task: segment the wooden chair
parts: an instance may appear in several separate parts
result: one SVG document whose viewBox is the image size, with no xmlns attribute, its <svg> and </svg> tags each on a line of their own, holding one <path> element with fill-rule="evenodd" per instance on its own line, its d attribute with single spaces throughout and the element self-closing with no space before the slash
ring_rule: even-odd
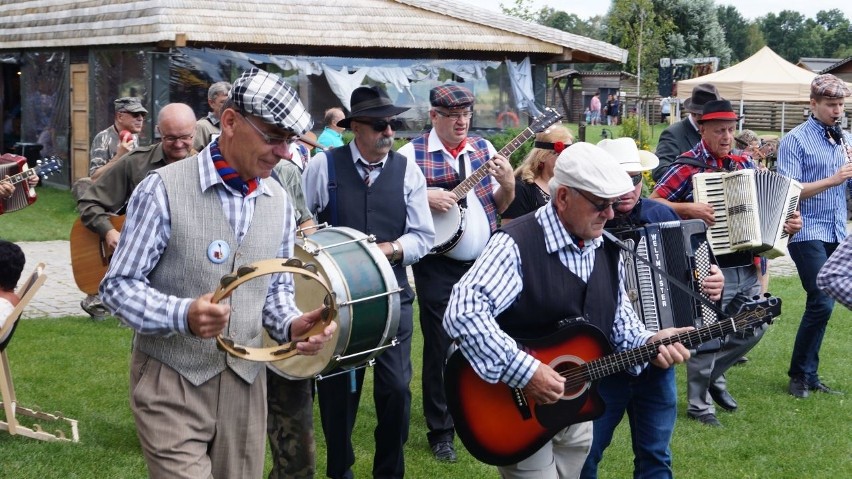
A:
<svg viewBox="0 0 852 479">
<path fill-rule="evenodd" d="M 0 430 L 7 430 L 12 436 L 17 434 L 36 439 L 50 441 L 58 440 L 75 442 L 79 442 L 79 434 L 76 420 L 67 418 L 59 414 L 51 414 L 20 406 L 17 402 L 8 359 L 6 349 L 17 326 L 23 310 L 47 278 L 43 271 L 45 265 L 40 262 L 19 291 L 21 298 L 19 303 L 6 319 L 6 321 L 0 329 L 0 393 L 2 393 L 2 405 L 5 412 L 5 422 L 0 420 Z M 22 426 L 18 420 L 18 416 L 26 416 L 37 421 L 61 421 L 70 425 L 71 436 L 70 440 L 62 430 L 57 430 L 56 434 L 45 432 L 39 424 L 34 424 L 32 428 Z"/>
</svg>

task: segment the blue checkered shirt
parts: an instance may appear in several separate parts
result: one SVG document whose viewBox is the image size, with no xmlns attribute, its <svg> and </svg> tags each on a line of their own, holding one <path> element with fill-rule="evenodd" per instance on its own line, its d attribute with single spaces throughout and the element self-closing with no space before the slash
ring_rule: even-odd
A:
<svg viewBox="0 0 852 479">
<path fill-rule="evenodd" d="M 826 138 L 824 125 L 811 116 L 808 120 L 796 127 L 783 137 L 778 152 L 777 173 L 795 179 L 802 183 L 812 183 L 831 176 L 845 163 L 846 157 L 842 146 L 833 144 Z M 846 237 L 846 221 L 847 209 L 843 184 L 827 189 L 800 202 L 800 207 L 803 224 L 802 230 L 790 238 L 790 242 L 818 240 L 830 243 L 836 243 Z M 852 143 L 852 137 L 844 132 L 847 142 Z M 852 186 L 852 180 L 846 182 L 846 186 Z"/>
<path fill-rule="evenodd" d="M 518 246 L 508 234 L 498 231 L 492 236 L 483 252 L 471 268 L 454 287 L 443 320 L 443 326 L 452 338 L 459 340 L 461 350 L 479 376 L 490 383 L 501 381 L 512 387 L 523 387 L 529 382 L 540 362 L 521 350 L 515 340 L 501 330 L 495 318 L 513 303 L 523 289 L 523 281 Z M 551 202 L 536 211 L 535 216 L 544 233 L 547 254 L 557 252 L 562 264 L 584 281 L 588 281 L 594 267 L 596 250 L 603 245 L 603 238 L 598 238 L 589 242 L 581 249 L 575 244 L 559 219 Z M 618 351 L 635 348 L 645 344 L 654 333 L 647 331 L 633 310 L 625 293 L 623 264 L 619 261 L 619 282 L 618 305 L 614 322 L 609 338 Z M 636 366 L 629 371 L 637 375 L 644 366 Z"/>
<path fill-rule="evenodd" d="M 146 177 L 134 191 L 129 201 L 127 218 L 121 233 L 121 239 L 100 288 L 101 298 L 108 308 L 126 324 L 139 333 L 166 336 L 173 334 L 191 335 L 187 321 L 189 307 L 196 298 L 179 298 L 152 288 L 148 277 L 155 267 L 168 243 L 171 233 L 170 214 L 165 186 L 160 176 L 155 174 Z M 225 184 L 217 172 L 210 157 L 209 148 L 205 148 L 198 156 L 183 161 L 198 161 L 201 176 L 200 187 L 202 191 L 214 188 L 222 205 L 223 211 L 237 238 L 243 238 L 251 223 L 257 196 L 272 195 L 273 191 L 266 187 L 264 179 L 255 191 L 245 196 Z M 290 274 L 273 275 L 263 310 L 263 324 L 272 337 L 280 342 L 289 341 L 289 323 L 301 314 L 293 302 L 294 288 Z M 277 257 L 292 257 L 295 226 L 292 205 L 287 199 L 284 214 L 283 233 L 284 240 L 278 249 Z M 215 288 L 216 284 L 211 284 L 211 293 Z"/>
</svg>

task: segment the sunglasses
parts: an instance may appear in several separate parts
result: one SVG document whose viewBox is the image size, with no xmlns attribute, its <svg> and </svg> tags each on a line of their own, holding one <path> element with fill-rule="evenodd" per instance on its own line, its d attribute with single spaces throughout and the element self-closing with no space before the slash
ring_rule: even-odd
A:
<svg viewBox="0 0 852 479">
<path fill-rule="evenodd" d="M 603 212 L 609 208 L 613 208 L 613 211 L 620 204 L 620 200 L 611 201 L 607 201 L 597 202 L 590 198 L 581 190 L 575 189 L 578 193 L 592 205 L 597 212 Z"/>
<path fill-rule="evenodd" d="M 389 125 L 392 130 L 399 131 L 403 126 L 403 121 L 397 118 L 394 118 L 390 120 L 378 119 L 369 120 L 363 119 L 354 119 L 351 121 L 355 122 L 370 125 L 375 132 L 384 132 Z"/>
<path fill-rule="evenodd" d="M 122 113 L 133 116 L 135 118 L 140 118 L 140 117 L 144 118 L 146 115 L 146 113 L 142 112 L 133 112 L 123 111 L 120 113 Z"/>
<path fill-rule="evenodd" d="M 640 174 L 636 175 L 631 176 L 631 180 L 633 185 L 635 186 L 639 184 L 642 180 L 642 175 Z"/>
</svg>

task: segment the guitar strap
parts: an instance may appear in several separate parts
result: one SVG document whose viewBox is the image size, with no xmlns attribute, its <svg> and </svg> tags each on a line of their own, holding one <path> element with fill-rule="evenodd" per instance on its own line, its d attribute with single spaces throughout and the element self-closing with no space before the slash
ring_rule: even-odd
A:
<svg viewBox="0 0 852 479">
<path fill-rule="evenodd" d="M 461 152 L 457 157 L 459 166 L 459 171 L 460 183 L 466 179 L 466 162 L 465 158 Z M 465 209 L 467 208 L 467 196 L 459 199 L 458 203 L 460 208 Z"/>
<path fill-rule="evenodd" d="M 717 305 L 694 291 L 687 285 L 652 263 L 635 252 L 628 246 L 614 236 L 609 231 L 603 230 L 604 237 L 612 242 L 620 248 L 664 277 L 670 282 L 698 301 L 703 305 L 708 307 L 716 313 L 721 318 L 729 317 Z"/>
</svg>

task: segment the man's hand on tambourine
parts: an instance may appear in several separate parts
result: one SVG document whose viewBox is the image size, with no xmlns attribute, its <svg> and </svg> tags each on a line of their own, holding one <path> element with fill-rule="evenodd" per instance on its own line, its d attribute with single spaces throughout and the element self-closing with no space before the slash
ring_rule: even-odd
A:
<svg viewBox="0 0 852 479">
<path fill-rule="evenodd" d="M 303 355 L 314 355 L 332 338 L 333 334 L 337 327 L 337 323 L 329 320 L 329 324 L 323 329 L 322 333 L 311 336 L 296 343 L 297 350 Z M 294 340 L 303 336 L 314 326 L 316 322 L 322 321 L 323 306 L 312 311 L 308 312 L 297 318 L 291 323 L 290 330 L 290 337 Z"/>
<path fill-rule="evenodd" d="M 210 302 L 214 293 L 207 293 L 193 301 L 190 306 L 187 319 L 188 325 L 191 333 L 200 338 L 212 338 L 221 334 L 227 325 L 230 313 L 230 306 L 226 304 L 218 304 Z"/>
</svg>

